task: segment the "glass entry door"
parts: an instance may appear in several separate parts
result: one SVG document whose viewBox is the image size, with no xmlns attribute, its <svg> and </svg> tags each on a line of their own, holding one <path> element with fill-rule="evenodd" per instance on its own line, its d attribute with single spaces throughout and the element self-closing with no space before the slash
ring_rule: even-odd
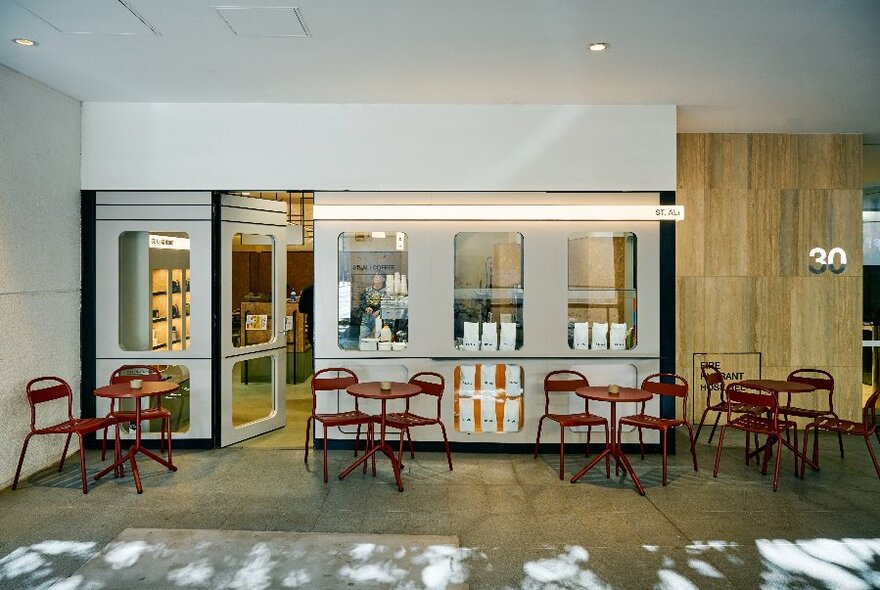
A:
<svg viewBox="0 0 880 590">
<path fill-rule="evenodd" d="M 221 381 L 220 428 L 221 446 L 226 446 L 283 427 L 286 422 L 286 312 L 286 213 L 283 203 L 228 195 L 221 195 L 221 310 L 220 317 Z"/>
</svg>

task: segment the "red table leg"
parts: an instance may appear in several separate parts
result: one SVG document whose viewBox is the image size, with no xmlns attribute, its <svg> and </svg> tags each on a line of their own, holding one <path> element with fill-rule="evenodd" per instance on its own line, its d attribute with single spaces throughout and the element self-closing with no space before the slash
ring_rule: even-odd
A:
<svg viewBox="0 0 880 590">
<path fill-rule="evenodd" d="M 339 475 L 339 480 L 343 479 L 357 467 L 379 452 L 385 454 L 391 462 L 398 491 L 403 492 L 403 487 L 399 463 L 395 453 L 391 446 L 385 442 L 386 428 L 386 400 L 382 398 L 381 402 L 380 435 L 378 440 L 369 451 L 360 457 Z"/>
</svg>

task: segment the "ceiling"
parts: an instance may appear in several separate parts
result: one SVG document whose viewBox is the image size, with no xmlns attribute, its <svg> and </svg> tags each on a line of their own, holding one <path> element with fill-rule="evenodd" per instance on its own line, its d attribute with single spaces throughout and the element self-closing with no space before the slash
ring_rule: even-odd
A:
<svg viewBox="0 0 880 590">
<path fill-rule="evenodd" d="M 335 0 L 0 0 L 0 63 L 83 101 L 190 102 L 544 104 L 678 104 L 680 132 L 850 132 L 867 134 L 867 142 L 880 143 L 880 0 Z M 611 42 L 611 50 L 598 55 L 585 50 L 586 43 L 597 40 Z M 40 45 L 26 48 L 9 41 L 16 36 L 35 39 Z"/>
</svg>

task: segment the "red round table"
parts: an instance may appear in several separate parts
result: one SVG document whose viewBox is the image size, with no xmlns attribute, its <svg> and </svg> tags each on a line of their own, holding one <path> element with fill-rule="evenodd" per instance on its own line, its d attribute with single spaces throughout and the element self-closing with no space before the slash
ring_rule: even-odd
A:
<svg viewBox="0 0 880 590">
<path fill-rule="evenodd" d="M 633 388 L 620 387 L 618 393 L 610 393 L 607 386 L 589 386 L 575 389 L 575 394 L 589 400 L 609 402 L 611 406 L 610 433 L 608 446 L 585 467 L 571 478 L 573 484 L 588 471 L 594 467 L 600 460 L 610 454 L 617 462 L 616 467 L 622 465 L 630 476 L 641 495 L 645 495 L 645 491 L 617 441 L 617 420 L 616 405 L 620 402 L 640 402 L 647 401 L 654 396 L 651 392 Z"/>
<path fill-rule="evenodd" d="M 390 382 L 390 389 L 386 390 L 381 389 L 381 382 L 361 382 L 349 386 L 346 390 L 350 395 L 364 399 L 376 399 L 381 401 L 380 428 L 380 436 L 368 452 L 360 457 L 339 475 L 340 480 L 345 477 L 357 467 L 381 450 L 391 461 L 398 490 L 402 492 L 403 488 L 400 470 L 400 465 L 393 449 L 385 441 L 386 419 L 386 402 L 391 399 L 402 399 L 414 396 L 421 393 L 421 388 L 416 385 L 400 382 Z"/>
<path fill-rule="evenodd" d="M 142 428 L 141 411 L 141 399 L 168 394 L 178 390 L 178 384 L 172 381 L 144 381 L 140 389 L 132 389 L 129 382 L 108 385 L 97 388 L 95 392 L 96 397 L 108 398 L 120 400 L 125 399 L 135 399 L 135 444 L 129 448 L 127 456 L 117 457 L 116 462 L 96 475 L 93 479 L 97 480 L 123 464 L 127 459 L 130 463 L 137 491 L 140 495 L 143 491 L 135 458 L 136 453 L 142 453 L 172 471 L 178 470 L 170 460 L 166 460 L 147 449 L 141 446 Z M 171 439 L 168 443 L 170 448 Z"/>
</svg>

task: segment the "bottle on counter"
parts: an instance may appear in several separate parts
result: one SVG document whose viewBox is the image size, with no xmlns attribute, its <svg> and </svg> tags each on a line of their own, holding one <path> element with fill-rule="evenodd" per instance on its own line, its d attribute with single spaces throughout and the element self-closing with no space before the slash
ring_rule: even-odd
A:
<svg viewBox="0 0 880 590">
<path fill-rule="evenodd" d="M 388 324 L 384 324 L 380 332 L 379 342 L 390 342 L 392 339 L 392 333 L 390 328 Z"/>
</svg>

